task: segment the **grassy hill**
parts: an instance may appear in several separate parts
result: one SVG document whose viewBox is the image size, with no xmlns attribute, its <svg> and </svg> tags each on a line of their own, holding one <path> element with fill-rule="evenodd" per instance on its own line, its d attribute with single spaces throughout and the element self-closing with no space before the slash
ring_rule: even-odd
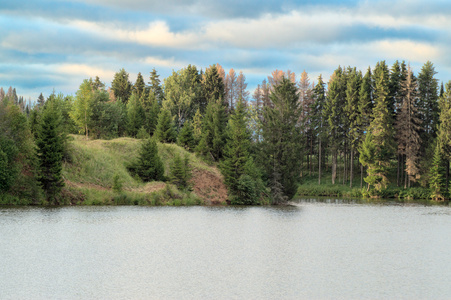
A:
<svg viewBox="0 0 451 300">
<path fill-rule="evenodd" d="M 183 157 L 187 154 L 193 176 L 191 180 L 192 191 L 180 191 L 173 185 L 163 182 L 154 182 L 144 183 L 138 178 L 133 177 L 127 170 L 127 166 L 137 158 L 141 140 L 130 138 L 120 138 L 112 140 L 86 140 L 84 136 L 71 135 L 69 145 L 69 157 L 63 166 L 63 174 L 66 186 L 63 192 L 64 197 L 72 204 L 93 205 L 128 204 L 151 205 L 175 205 L 214 204 L 225 203 L 227 198 L 227 190 L 223 182 L 222 176 L 217 168 L 206 164 L 194 154 L 174 144 L 158 144 L 159 154 L 165 166 L 165 175 L 169 174 L 171 163 L 176 153 Z M 122 193 L 115 193 L 112 188 L 115 174 L 119 177 L 123 187 Z"/>
</svg>

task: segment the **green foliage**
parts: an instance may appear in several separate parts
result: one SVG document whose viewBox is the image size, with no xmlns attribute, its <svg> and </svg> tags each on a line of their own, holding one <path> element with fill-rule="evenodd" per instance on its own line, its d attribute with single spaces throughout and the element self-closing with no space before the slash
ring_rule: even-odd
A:
<svg viewBox="0 0 451 300">
<path fill-rule="evenodd" d="M 196 68 L 194 71 L 190 65 L 186 68 L 182 69 L 177 72 L 173 71 L 172 75 L 165 79 L 165 98 L 163 101 L 163 109 L 169 110 L 174 117 L 178 131 L 186 121 L 192 120 L 196 111 L 199 107 L 198 100 L 201 96 L 201 87 L 199 75 Z"/>
<path fill-rule="evenodd" d="M 434 153 L 432 165 L 429 172 L 429 176 L 430 180 L 429 182 L 429 186 L 431 193 L 430 197 L 434 200 L 444 200 L 448 196 L 448 192 L 446 189 L 446 181 L 445 174 L 446 176 L 445 164 L 442 156 L 440 144 L 437 142 Z"/>
<path fill-rule="evenodd" d="M 132 84 L 129 80 L 129 74 L 122 68 L 119 72 L 115 73 L 114 78 L 112 82 L 112 89 L 116 98 L 126 104 L 127 103 L 132 92 Z"/>
<path fill-rule="evenodd" d="M 182 160 L 179 154 L 175 154 L 174 159 L 171 166 L 170 173 L 169 177 L 171 182 L 179 188 L 181 188 L 185 189 L 189 187 L 189 181 L 192 175 L 191 174 L 191 169 L 189 165 L 189 161 L 187 156 L 185 156 L 184 160 Z"/>
<path fill-rule="evenodd" d="M 138 131 L 137 135 L 136 133 L 136 138 L 143 140 L 145 139 L 149 139 L 150 137 L 149 133 L 147 131 L 143 125 Z"/>
<path fill-rule="evenodd" d="M 133 93 L 129 100 L 127 104 L 127 131 L 130 136 L 135 137 L 139 130 L 145 123 L 145 112 L 140 102 L 137 94 Z"/>
<path fill-rule="evenodd" d="M 176 141 L 176 135 L 177 135 L 174 124 L 173 123 L 171 115 L 169 111 L 163 109 L 160 113 L 158 119 L 158 123 L 156 127 L 155 132 L 154 134 L 157 140 L 163 143 L 171 143 Z"/>
<path fill-rule="evenodd" d="M 49 204 L 59 204 L 58 196 L 64 184 L 62 173 L 62 159 L 64 148 L 65 135 L 61 127 L 61 116 L 59 112 L 52 101 L 45 106 L 42 116 L 40 127 L 38 134 L 37 147 L 37 153 L 39 161 L 39 174 L 38 178 L 46 195 L 46 198 Z"/>
<path fill-rule="evenodd" d="M 203 88 L 204 96 L 207 99 L 208 103 L 213 102 L 219 101 L 222 103 L 225 93 L 223 80 L 219 74 L 217 66 L 215 64 L 207 68 L 202 80 L 202 84 Z M 203 111 L 201 106 L 201 112 Z"/>
<path fill-rule="evenodd" d="M 88 80 L 85 79 L 81 85 L 76 93 L 76 98 L 74 102 L 72 111 L 70 112 L 70 116 L 78 127 L 80 132 L 84 132 L 88 139 L 89 133 L 89 129 L 93 112 L 93 99 L 94 99 L 91 85 Z"/>
<path fill-rule="evenodd" d="M 14 182 L 18 174 L 18 167 L 15 162 L 16 158 L 19 153 L 19 149 L 15 146 L 13 141 L 9 138 L 0 136 L 0 192 L 4 192 L 8 191 L 11 186 Z"/>
<path fill-rule="evenodd" d="M 275 203 L 282 202 L 288 197 L 291 198 L 295 194 L 299 178 L 299 174 L 302 151 L 300 129 L 298 126 L 298 121 L 301 113 L 298 100 L 299 98 L 295 84 L 285 77 L 281 83 L 274 87 L 274 92 L 269 96 L 273 105 L 265 107 L 263 116 L 265 121 L 263 128 L 262 158 L 261 160 L 270 183 L 272 197 Z"/>
<path fill-rule="evenodd" d="M 208 160 L 218 161 L 222 158 L 224 149 L 226 135 L 225 130 L 226 130 L 227 118 L 224 106 L 221 100 L 210 101 L 207 106 L 205 114 L 202 120 L 201 138 L 197 147 L 196 146 L 196 151 L 206 158 Z"/>
<path fill-rule="evenodd" d="M 122 193 L 123 185 L 123 183 L 121 179 L 119 174 L 116 173 L 113 178 L 113 184 L 112 188 L 114 192 L 118 194 Z"/>
<path fill-rule="evenodd" d="M 134 173 L 135 173 L 145 182 L 154 181 L 152 180 L 160 181 L 164 181 L 164 167 L 162 162 L 158 154 L 158 148 L 155 139 L 147 139 L 142 142 L 137 161 L 128 168 Z"/>
<path fill-rule="evenodd" d="M 179 145 L 189 150 L 194 150 L 196 146 L 194 135 L 193 127 L 191 122 L 187 121 L 183 125 L 178 135 L 178 145 Z"/>
</svg>

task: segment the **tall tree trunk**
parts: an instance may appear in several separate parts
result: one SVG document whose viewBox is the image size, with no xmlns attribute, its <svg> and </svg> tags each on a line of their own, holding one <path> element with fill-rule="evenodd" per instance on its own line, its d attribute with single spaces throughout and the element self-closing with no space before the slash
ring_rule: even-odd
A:
<svg viewBox="0 0 451 300">
<path fill-rule="evenodd" d="M 354 164 L 353 166 L 354 160 L 354 152 L 352 148 L 351 147 L 351 151 L 350 156 L 351 154 L 350 163 L 350 188 L 352 188 L 353 180 L 353 172 Z"/>
<path fill-rule="evenodd" d="M 321 152 L 322 152 L 321 147 L 321 139 L 319 139 L 318 152 L 318 183 L 320 186 L 321 182 L 321 165 L 322 161 Z"/>
<path fill-rule="evenodd" d="M 332 155 L 332 184 L 335 184 L 335 182 L 337 174 L 337 151 L 335 148 Z"/>
<path fill-rule="evenodd" d="M 397 158 L 397 187 L 401 186 L 400 185 L 400 156 L 398 153 Z"/>
<path fill-rule="evenodd" d="M 310 140 L 310 153 L 311 157 L 310 170 L 310 176 L 313 172 L 313 136 Z"/>
</svg>

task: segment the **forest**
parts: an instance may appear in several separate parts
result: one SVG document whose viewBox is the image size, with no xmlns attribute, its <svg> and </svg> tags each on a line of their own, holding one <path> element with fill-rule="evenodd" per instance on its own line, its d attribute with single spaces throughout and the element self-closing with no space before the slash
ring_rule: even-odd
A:
<svg viewBox="0 0 451 300">
<path fill-rule="evenodd" d="M 29 204 L 65 204 L 64 179 L 61 174 L 63 162 L 69 160 L 70 135 L 81 134 L 87 139 L 109 140 L 121 137 L 129 137 L 143 140 L 138 160 L 127 168 L 143 181 L 170 181 L 181 189 L 186 188 L 189 177 L 189 162 L 178 156 L 169 178 L 164 177 L 156 143 L 174 143 L 197 155 L 204 161 L 219 168 L 226 184 L 230 203 L 247 205 L 284 203 L 296 195 L 335 195 L 326 191 L 332 186 L 346 187 L 349 195 L 357 197 L 387 197 L 424 198 L 446 202 L 450 196 L 449 169 L 451 154 L 451 81 L 445 84 L 438 82 L 434 65 L 428 60 L 417 74 L 403 61 L 397 61 L 390 67 L 383 60 L 363 71 L 353 67 L 338 67 L 327 81 L 321 76 L 312 80 L 304 70 L 297 81 L 295 72 L 275 70 L 250 94 L 244 74 L 231 69 L 226 73 L 221 65 L 215 64 L 203 70 L 191 65 L 176 71 L 162 81 L 154 68 L 147 77 L 139 73 L 134 83 L 125 69 L 118 70 L 109 88 L 99 77 L 83 80 L 74 96 L 54 92 L 46 98 L 41 94 L 36 101 L 25 101 L 11 86 L 7 92 L 0 88 L 0 203 L 15 203 L 11 199 L 29 199 Z"/>
</svg>

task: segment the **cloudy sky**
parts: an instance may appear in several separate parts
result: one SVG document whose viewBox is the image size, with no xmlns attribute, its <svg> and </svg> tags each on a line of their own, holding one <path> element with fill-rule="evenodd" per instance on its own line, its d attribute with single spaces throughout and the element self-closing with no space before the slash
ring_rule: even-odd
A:
<svg viewBox="0 0 451 300">
<path fill-rule="evenodd" d="M 262 0 L 258 1 L 162 0 L 156 1 L 134 0 L 24 0 L 18 1 L 0 0 L 0 87 L 16 87 L 18 94 L 36 99 L 41 91 L 47 97 L 52 90 L 73 95 L 83 79 L 97 76 L 109 86 L 115 72 L 124 67 L 130 74 L 130 78 L 134 83 L 137 72 L 142 72 L 146 78 L 154 66 L 163 78 L 191 63 L 204 70 L 209 64 L 220 63 L 227 72 L 231 68 L 244 72 L 251 90 L 275 69 L 291 70 L 299 74 L 305 69 L 313 80 L 320 74 L 328 78 L 338 65 L 346 66 L 351 65 L 363 70 L 383 59 L 391 66 L 396 59 L 409 62 L 417 74 L 428 59 L 435 64 L 438 80 L 445 81 L 451 80 L 451 0 L 424 0 L 334 1 L 330 0 L 278 1 Z"/>
</svg>

